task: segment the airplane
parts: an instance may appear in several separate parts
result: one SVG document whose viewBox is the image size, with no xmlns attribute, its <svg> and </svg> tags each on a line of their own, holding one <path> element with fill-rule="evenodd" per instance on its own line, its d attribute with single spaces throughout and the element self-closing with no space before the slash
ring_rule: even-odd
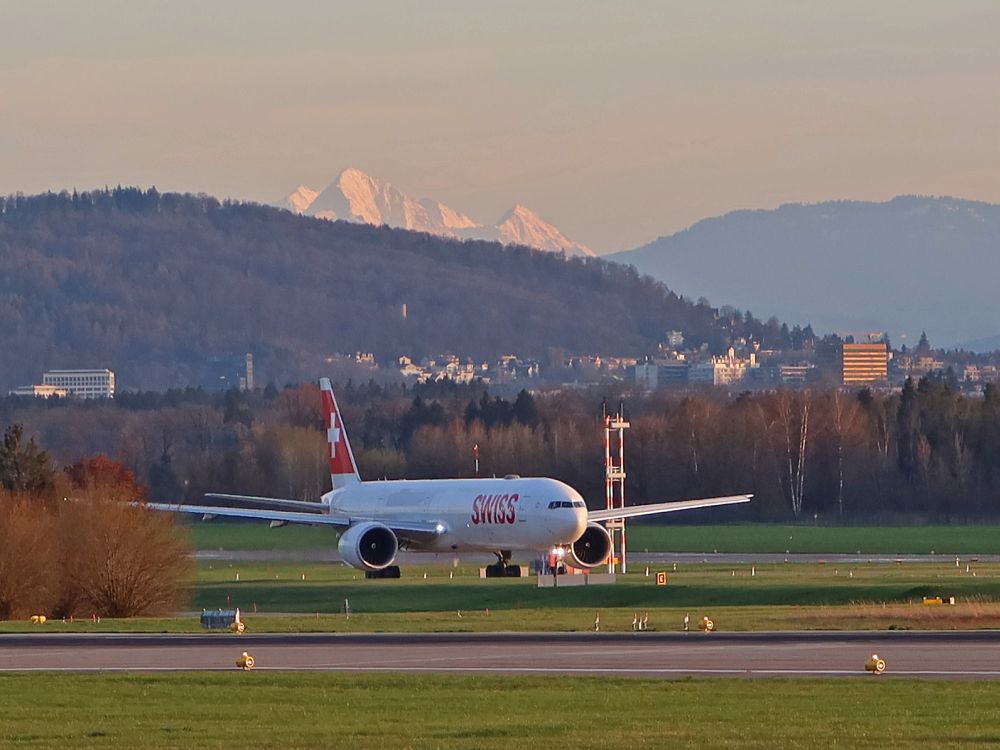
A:
<svg viewBox="0 0 1000 750">
<path fill-rule="evenodd" d="M 145 504 L 150 509 L 202 515 L 206 520 L 219 516 L 271 521 L 272 526 L 291 524 L 329 525 L 341 531 L 337 549 L 345 563 L 373 577 L 399 577 L 399 568 L 393 564 L 400 551 L 442 553 L 489 552 L 499 559 L 491 574 L 505 576 L 514 551 L 551 553 L 579 568 L 594 568 L 606 562 L 614 546 L 604 521 L 750 502 L 749 494 L 651 504 L 612 509 L 588 510 L 582 496 L 571 486 L 552 478 L 510 475 L 500 478 L 362 481 L 359 473 L 329 378 L 321 378 L 320 385 L 328 446 L 332 489 L 317 502 L 277 498 L 211 493 L 205 497 L 226 505 Z"/>
</svg>

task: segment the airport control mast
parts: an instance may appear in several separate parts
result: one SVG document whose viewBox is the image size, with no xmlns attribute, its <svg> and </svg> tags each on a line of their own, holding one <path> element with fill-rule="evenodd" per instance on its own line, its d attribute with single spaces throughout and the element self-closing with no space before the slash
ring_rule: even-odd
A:
<svg viewBox="0 0 1000 750">
<path fill-rule="evenodd" d="M 625 507 L 625 482 L 626 476 L 624 460 L 624 431 L 631 426 L 625 418 L 623 405 L 620 401 L 617 415 L 608 415 L 606 402 L 604 408 L 606 495 L 606 508 L 610 510 Z M 626 565 L 626 531 L 624 518 L 610 519 L 606 526 L 612 538 L 612 550 L 608 565 L 608 572 L 612 574 L 616 573 L 616 563 L 620 562 L 620 569 L 623 574 L 627 572 Z"/>
</svg>

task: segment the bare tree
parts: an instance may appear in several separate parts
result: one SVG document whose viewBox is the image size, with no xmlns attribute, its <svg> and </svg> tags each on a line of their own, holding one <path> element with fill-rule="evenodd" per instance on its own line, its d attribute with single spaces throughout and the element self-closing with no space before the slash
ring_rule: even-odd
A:
<svg viewBox="0 0 1000 750">
<path fill-rule="evenodd" d="M 861 410 L 856 400 L 848 397 L 839 389 L 833 389 L 830 394 L 829 413 L 828 425 L 833 434 L 835 443 L 837 471 L 837 491 L 836 498 L 839 516 L 843 516 L 844 510 L 844 457 L 845 437 L 849 438 L 854 435 L 860 419 Z"/>
<path fill-rule="evenodd" d="M 64 577 L 65 600 L 75 610 L 92 611 L 108 617 L 125 617 L 173 613 L 182 602 L 191 571 L 186 542 L 170 515 L 156 513 L 134 505 L 105 499 L 95 492 L 87 492 L 76 502 L 67 503 L 60 513 L 60 540 L 65 553 Z"/>
<path fill-rule="evenodd" d="M 0 620 L 48 612 L 57 597 L 58 575 L 52 536 L 52 515 L 46 504 L 32 498 L 0 490 Z"/>
<path fill-rule="evenodd" d="M 777 417 L 776 425 L 780 432 L 780 438 L 783 449 L 783 462 L 787 471 L 784 480 L 793 515 L 797 518 L 801 513 L 803 501 L 809 431 L 809 422 L 811 394 L 807 391 L 797 392 L 783 389 L 775 395 L 774 400 Z"/>
</svg>

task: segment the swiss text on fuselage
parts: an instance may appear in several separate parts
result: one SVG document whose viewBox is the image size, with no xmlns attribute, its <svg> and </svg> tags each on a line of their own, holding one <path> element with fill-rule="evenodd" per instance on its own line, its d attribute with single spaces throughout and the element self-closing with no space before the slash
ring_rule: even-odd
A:
<svg viewBox="0 0 1000 750">
<path fill-rule="evenodd" d="M 517 503 L 520 495 L 515 494 L 499 494 L 477 495 L 473 501 L 471 521 L 472 525 L 487 524 L 513 524 L 517 518 Z"/>
</svg>

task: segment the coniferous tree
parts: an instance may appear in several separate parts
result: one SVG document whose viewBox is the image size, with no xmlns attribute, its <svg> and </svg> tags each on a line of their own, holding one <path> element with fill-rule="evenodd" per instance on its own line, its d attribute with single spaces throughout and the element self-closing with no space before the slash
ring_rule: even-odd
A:
<svg viewBox="0 0 1000 750">
<path fill-rule="evenodd" d="M 16 423 L 9 426 L 4 434 L 3 443 L 0 447 L 0 487 L 15 492 L 39 493 L 52 487 L 54 474 L 48 454 L 40 449 L 33 438 L 25 442 L 22 424 Z"/>
<path fill-rule="evenodd" d="M 514 419 L 520 424 L 531 427 L 536 425 L 538 421 L 538 411 L 534 399 L 526 389 L 522 389 L 518 394 L 512 408 Z"/>
</svg>

